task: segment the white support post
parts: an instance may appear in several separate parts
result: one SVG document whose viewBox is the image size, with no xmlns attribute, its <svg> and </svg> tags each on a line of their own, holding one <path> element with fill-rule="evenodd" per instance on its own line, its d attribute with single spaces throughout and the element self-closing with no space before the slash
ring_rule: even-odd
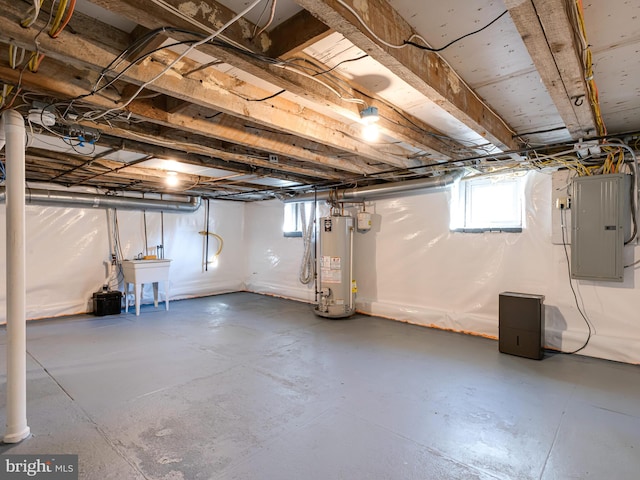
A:
<svg viewBox="0 0 640 480">
<path fill-rule="evenodd" d="M 17 443 L 30 436 L 30 429 L 27 424 L 26 411 L 26 308 L 25 199 L 25 126 L 23 117 L 15 111 L 9 110 L 2 113 L 6 145 L 6 206 L 7 322 L 7 373 L 6 432 L 4 438 L 4 443 Z"/>
</svg>

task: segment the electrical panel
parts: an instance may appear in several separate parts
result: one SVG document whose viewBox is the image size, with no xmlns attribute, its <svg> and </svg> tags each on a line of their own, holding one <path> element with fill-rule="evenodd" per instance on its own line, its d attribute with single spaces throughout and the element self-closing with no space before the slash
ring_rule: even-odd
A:
<svg viewBox="0 0 640 480">
<path fill-rule="evenodd" d="M 623 251 L 624 243 L 630 237 L 631 213 L 631 193 L 632 187 L 631 176 L 626 174 L 611 174 L 580 177 L 574 178 L 572 192 L 573 204 L 571 210 L 572 233 L 571 240 L 571 278 L 601 281 L 615 281 L 622 282 L 624 278 Z"/>
</svg>

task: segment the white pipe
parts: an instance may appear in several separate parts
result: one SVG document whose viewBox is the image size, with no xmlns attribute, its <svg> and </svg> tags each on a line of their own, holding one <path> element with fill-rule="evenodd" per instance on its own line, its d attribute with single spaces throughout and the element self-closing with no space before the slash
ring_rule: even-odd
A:
<svg viewBox="0 0 640 480">
<path fill-rule="evenodd" d="M 30 436 L 30 429 L 27 424 L 26 411 L 26 301 L 25 206 L 25 126 L 23 117 L 15 111 L 9 110 L 3 113 L 4 127 L 6 142 L 6 254 L 7 300 L 6 304 L 7 316 L 7 381 L 6 432 L 4 438 L 4 443 L 17 443 Z"/>
<path fill-rule="evenodd" d="M 354 232 L 355 226 L 353 223 L 356 219 L 352 220 L 352 225 L 349 230 L 350 232 L 350 256 L 349 269 L 350 267 L 349 275 L 350 279 L 349 280 L 349 293 L 350 291 L 349 304 L 350 312 L 355 314 L 354 307 L 353 302 L 354 304 L 353 281 L 353 262 L 354 240 Z"/>
<path fill-rule="evenodd" d="M 0 114 L 0 152 L 5 145 L 4 116 Z"/>
</svg>

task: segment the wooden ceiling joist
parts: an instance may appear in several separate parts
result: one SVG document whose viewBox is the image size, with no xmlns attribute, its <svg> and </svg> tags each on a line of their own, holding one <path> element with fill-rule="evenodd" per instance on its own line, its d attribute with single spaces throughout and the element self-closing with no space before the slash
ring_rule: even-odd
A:
<svg viewBox="0 0 640 480">
<path fill-rule="evenodd" d="M 292 102 L 279 98 L 272 102 L 253 102 L 233 93 L 233 86 L 242 84 L 245 90 L 250 89 L 254 94 L 248 98 L 262 98 L 270 93 L 255 87 L 249 86 L 220 72 L 213 79 L 211 73 L 205 76 L 195 75 L 187 78 L 173 74 L 162 75 L 152 84 L 148 85 L 149 90 L 220 111 L 267 126 L 278 125 L 282 131 L 310 140 L 319 142 L 375 161 L 402 168 L 410 168 L 422 165 L 421 161 L 408 158 L 407 152 L 391 155 L 384 150 L 355 139 L 357 132 L 352 132 L 350 126 Z M 49 57 L 95 71 L 101 71 L 113 57 L 113 47 L 86 41 L 82 35 L 73 34 L 65 30 L 56 40 L 42 35 L 39 44 L 40 50 Z M 16 21 L 20 18 L 19 11 L 4 0 L 7 14 L 0 18 L 0 39 L 29 49 L 32 44 L 36 29 L 23 29 Z M 134 65 L 122 76 L 122 80 L 138 85 L 142 85 L 161 74 L 165 67 L 147 59 L 141 64 Z M 91 28 L 80 21 L 76 26 L 76 33 L 82 28 Z M 302 114 L 305 121 L 300 121 Z"/>
<path fill-rule="evenodd" d="M 270 39 L 270 46 L 266 53 L 271 57 L 276 58 L 293 55 L 301 51 L 308 46 L 324 38 L 332 32 L 329 27 L 311 15 L 306 10 L 302 10 L 267 33 Z"/>
<path fill-rule="evenodd" d="M 228 163 L 233 162 L 245 165 L 249 170 L 255 166 L 269 169 L 275 177 L 288 174 L 309 176 L 321 179 L 335 179 L 344 178 L 340 173 L 322 170 L 323 155 L 311 152 L 302 147 L 294 147 L 282 150 L 280 154 L 284 160 L 288 153 L 298 154 L 309 162 L 315 162 L 306 166 L 291 166 L 284 162 L 275 165 L 267 161 L 258 159 L 254 156 L 249 156 L 224 150 L 217 146 L 209 146 L 210 140 L 201 137 L 197 143 L 191 142 L 187 145 L 186 140 L 180 145 L 183 150 L 212 157 L 210 166 L 235 170 L 240 167 Z M 34 74 L 28 71 L 22 72 L 22 85 L 32 91 L 67 98 L 76 97 L 86 91 L 86 87 L 76 85 L 85 84 L 88 80 L 85 75 L 77 75 L 60 66 L 56 67 L 50 62 L 42 65 L 38 74 Z M 142 140 L 146 143 L 159 146 L 176 145 L 176 136 L 161 135 L 156 132 L 149 133 L 148 127 L 133 125 L 118 127 L 114 122 L 110 125 L 84 121 L 80 125 L 97 129 L 105 133 L 136 141 Z M 163 114 L 147 107 L 136 102 L 131 107 L 138 118 L 149 122 L 155 125 L 176 127 L 182 120 L 181 114 Z M 183 122 L 190 125 L 189 132 L 209 136 L 213 125 L 207 122 L 191 122 L 192 117 L 185 117 Z M 0 64 L 0 77 L 17 82 L 21 72 Z M 107 108 L 113 104 L 112 100 L 94 95 L 91 100 L 97 108 Z M 230 141 L 238 134 L 234 129 L 221 129 L 220 137 Z M 374 167 L 370 167 L 372 172 L 379 171 Z M 277 143 L 268 145 L 277 148 Z M 256 142 L 261 141 L 257 137 Z"/>
<path fill-rule="evenodd" d="M 467 126 L 501 149 L 508 150 L 517 148 L 517 144 L 513 139 L 513 132 L 501 118 L 484 104 L 480 99 L 458 76 L 441 57 L 434 53 L 408 46 L 404 48 L 390 48 L 379 42 L 338 0 L 294 0 L 301 6 L 339 33 L 406 82 Z M 343 0 L 367 22 L 367 26 L 379 37 L 394 45 L 400 45 L 416 33 L 407 21 L 385 0 Z"/>
<path fill-rule="evenodd" d="M 584 138 L 598 133 L 585 78 L 584 67 L 578 53 L 582 51 L 582 46 L 576 44 L 574 32 L 577 26 L 573 25 L 567 12 L 568 6 L 566 0 L 506 0 L 505 3 L 539 73 L 543 82 L 568 130 L 574 139 Z"/>
<path fill-rule="evenodd" d="M 354 122 L 359 118 L 359 112 L 364 106 L 351 99 L 370 101 L 347 84 L 343 85 L 344 90 L 339 96 L 334 92 L 321 85 L 317 80 L 277 65 L 261 62 L 239 52 L 207 44 L 198 49 L 279 88 L 297 95 L 302 98 L 340 113 Z M 150 29 L 160 28 L 168 24 L 199 30 L 204 29 L 209 32 L 225 20 L 226 16 L 211 19 L 202 17 L 199 10 L 191 17 L 186 13 L 178 15 L 171 11 L 157 12 L 157 7 L 149 0 L 141 0 L 133 4 L 120 0 L 95 0 L 93 2 L 119 14 Z M 438 159 L 446 160 L 450 157 L 442 151 L 442 143 L 437 140 L 442 133 L 416 119 L 416 123 L 425 133 L 411 132 L 411 128 L 395 126 L 392 130 L 398 134 L 398 140 L 406 142 Z M 267 32 L 262 33 L 260 41 L 248 42 L 244 32 L 225 30 L 224 37 L 234 44 L 257 48 L 261 45 L 277 45 L 277 41 L 270 38 Z M 381 117 L 390 118 L 398 115 L 387 105 L 378 101 L 373 105 L 379 108 Z M 400 163 L 396 160 L 394 166 L 404 168 L 420 166 L 420 161 L 404 161 Z M 212 0 L 206 0 L 205 4 L 213 11 L 224 12 L 226 8 L 219 8 L 220 4 Z M 309 31 L 322 30 L 317 24 L 322 23 L 315 20 L 310 23 Z M 183 40 L 189 35 L 174 33 L 174 39 Z M 300 13 L 299 21 L 307 20 L 309 15 Z M 275 98 L 270 103 L 277 106 L 283 100 Z M 262 97 L 256 96 L 251 98 L 264 98 L 270 94 L 266 93 Z M 399 120 L 400 126 L 408 122 L 405 120 Z M 303 25 L 294 28 L 306 30 Z M 309 109 L 305 109 L 305 116 L 309 115 Z M 296 51 L 294 46 L 290 46 L 290 50 Z M 184 18 L 191 18 L 192 24 Z M 201 29 L 196 29 L 197 25 L 201 25 Z M 207 70 L 212 75 L 215 71 Z M 327 32 L 322 32 L 319 37 Z"/>
</svg>

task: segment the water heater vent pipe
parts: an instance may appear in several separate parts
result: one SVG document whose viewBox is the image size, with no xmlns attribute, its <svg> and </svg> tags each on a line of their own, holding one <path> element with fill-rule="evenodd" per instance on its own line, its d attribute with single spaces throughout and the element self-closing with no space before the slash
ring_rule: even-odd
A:
<svg viewBox="0 0 640 480">
<path fill-rule="evenodd" d="M 343 201 L 360 200 L 367 200 L 415 190 L 445 187 L 452 184 L 464 176 L 464 170 L 460 169 L 440 176 L 430 177 L 391 183 L 373 185 L 365 187 L 359 187 L 351 189 L 343 189 L 335 191 L 328 190 L 326 191 L 308 193 L 289 198 L 283 200 L 284 203 L 292 203 L 319 200 L 333 200 L 339 203 Z"/>
</svg>

